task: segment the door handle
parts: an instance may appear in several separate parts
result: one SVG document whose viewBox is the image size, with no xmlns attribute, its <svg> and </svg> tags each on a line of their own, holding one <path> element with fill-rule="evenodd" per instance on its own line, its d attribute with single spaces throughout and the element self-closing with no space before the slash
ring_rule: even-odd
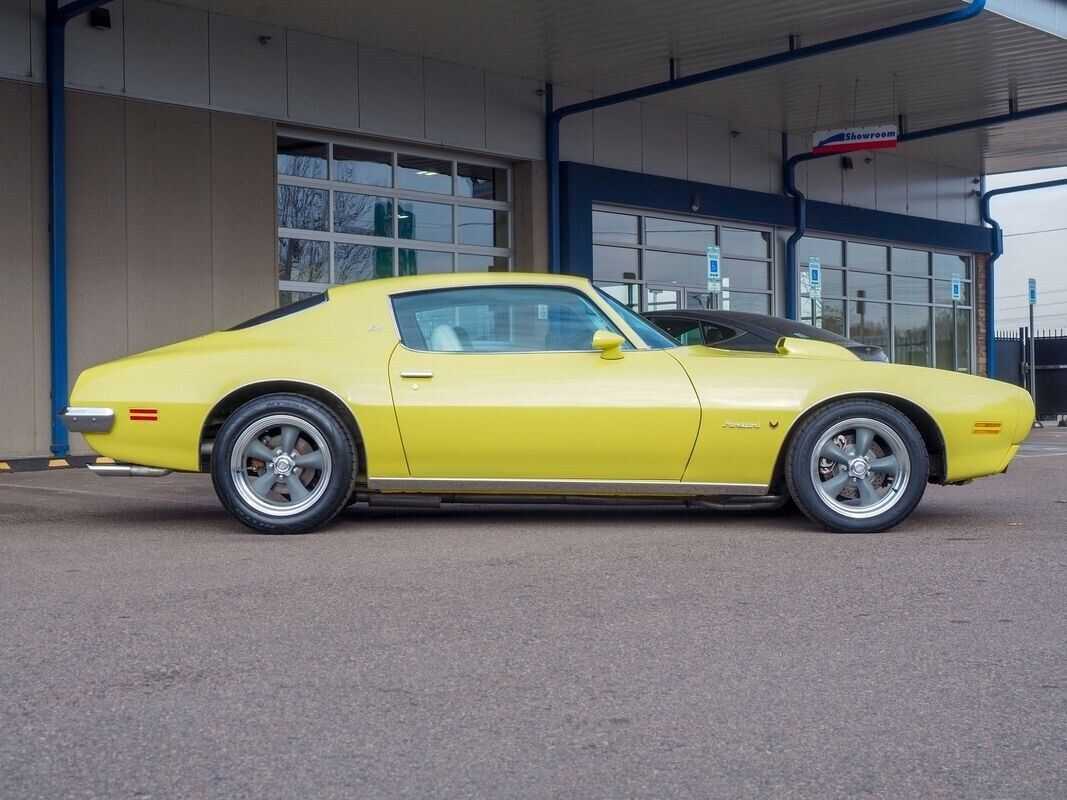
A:
<svg viewBox="0 0 1067 800">
<path fill-rule="evenodd" d="M 401 378 L 410 378 L 429 379 L 434 377 L 434 373 L 431 371 L 402 371 L 399 373 Z"/>
</svg>

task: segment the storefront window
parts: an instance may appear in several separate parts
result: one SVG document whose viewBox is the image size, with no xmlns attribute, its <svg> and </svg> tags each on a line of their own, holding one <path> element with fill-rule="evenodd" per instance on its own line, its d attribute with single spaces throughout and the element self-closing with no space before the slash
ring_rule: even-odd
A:
<svg viewBox="0 0 1067 800">
<path fill-rule="evenodd" d="M 468 163 L 441 155 L 398 152 L 353 141 L 283 134 L 277 138 L 277 202 L 279 301 L 284 304 L 341 283 L 400 275 L 461 271 L 508 271 L 512 264 L 510 170 L 504 165 Z"/>
</svg>

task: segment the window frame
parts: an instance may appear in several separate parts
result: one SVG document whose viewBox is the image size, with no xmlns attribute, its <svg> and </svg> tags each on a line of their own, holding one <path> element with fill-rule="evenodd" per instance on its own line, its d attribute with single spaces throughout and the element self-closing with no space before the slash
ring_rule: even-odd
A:
<svg viewBox="0 0 1067 800">
<path fill-rule="evenodd" d="M 505 260 L 508 273 L 515 268 L 515 244 L 514 171 L 510 162 L 494 158 L 364 137 L 332 134 L 278 125 L 275 135 L 275 274 L 278 274 L 278 239 L 295 239 L 326 242 L 327 257 L 325 267 L 327 280 L 320 282 L 295 281 L 276 278 L 278 292 L 321 292 L 338 285 L 334 244 L 347 244 L 391 249 L 391 276 L 401 275 L 401 250 L 420 250 L 451 254 L 452 273 L 458 273 L 463 255 Z M 342 233 L 335 230 L 336 197 L 340 193 L 388 198 L 392 203 L 391 230 L 387 236 Z M 277 195 L 282 185 L 327 191 L 326 231 L 317 231 L 281 226 L 277 214 Z M 400 237 L 399 204 L 406 201 L 431 203 L 448 206 L 451 214 L 451 241 L 447 242 Z M 334 146 L 358 148 L 388 155 L 392 179 L 389 187 L 340 180 L 336 177 Z M 450 161 L 452 192 L 448 194 L 399 188 L 397 160 L 406 156 Z M 326 145 L 326 178 L 316 178 L 288 175 L 278 171 L 278 142 L 283 138 Z M 459 209 L 465 207 L 504 213 L 507 229 L 505 247 L 460 243 Z M 457 193 L 460 166 L 468 164 L 502 170 L 508 182 L 504 200 L 469 197 Z"/>
</svg>

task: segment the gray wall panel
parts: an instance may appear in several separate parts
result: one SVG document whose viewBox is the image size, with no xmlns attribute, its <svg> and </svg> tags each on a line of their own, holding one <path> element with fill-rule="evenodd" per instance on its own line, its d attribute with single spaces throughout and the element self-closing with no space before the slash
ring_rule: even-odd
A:
<svg viewBox="0 0 1067 800">
<path fill-rule="evenodd" d="M 807 163 L 808 188 L 807 193 L 808 198 L 812 200 L 841 204 L 843 195 L 842 184 L 842 171 L 840 165 L 840 157 L 833 156 L 824 158 L 815 159 Z"/>
<path fill-rule="evenodd" d="M 636 171 L 640 171 L 642 160 L 641 131 L 642 103 L 630 102 L 598 109 L 593 112 L 594 164 L 601 166 Z"/>
<path fill-rule="evenodd" d="M 687 122 L 685 112 L 647 104 L 641 104 L 642 114 L 642 169 L 645 173 L 685 179 L 688 173 L 687 154 Z"/>
<path fill-rule="evenodd" d="M 33 315 L 34 392 L 36 405 L 34 415 L 35 454 L 48 454 L 51 439 L 50 324 L 49 292 L 50 286 L 49 258 L 48 179 L 48 138 L 46 93 L 43 87 L 34 87 L 31 91 L 31 195 L 30 199 L 33 255 L 32 263 L 33 281 L 32 297 Z M 80 436 L 71 436 L 72 447 L 78 446 Z"/>
<path fill-rule="evenodd" d="M 966 171 L 937 164 L 937 218 L 941 220 L 963 223 L 966 219 L 966 193 L 968 189 L 969 176 Z"/>
<path fill-rule="evenodd" d="M 31 72 L 30 37 L 30 0 L 0 0 L 0 73 L 17 77 L 27 77 Z"/>
<path fill-rule="evenodd" d="M 210 99 L 208 31 L 208 13 L 198 10 L 154 2 L 133 2 L 125 10 L 125 81 L 127 94 L 176 102 L 206 105 Z"/>
<path fill-rule="evenodd" d="M 417 56 L 362 45 L 359 49 L 359 77 L 360 121 L 362 128 L 369 131 L 423 139 L 426 133 L 423 74 L 423 59 Z"/>
<path fill-rule="evenodd" d="M 876 210 L 903 214 L 907 213 L 907 161 L 899 156 L 883 153 L 879 153 L 876 159 Z"/>
<path fill-rule="evenodd" d="M 0 446 L 0 458 L 30 454 L 34 449 L 35 370 L 34 347 L 34 282 L 31 207 L 27 200 L 33 192 L 33 177 L 30 153 L 33 130 L 31 123 L 31 86 L 0 81 L 0 106 L 7 120 L 0 128 L 0 183 L 4 188 L 0 193 L 0 316 L 5 334 L 0 339 Z"/>
<path fill-rule="evenodd" d="M 344 129 L 358 128 L 358 57 L 357 46 L 351 42 L 290 30 L 287 34 L 288 115 L 290 119 Z"/>
<path fill-rule="evenodd" d="M 544 87 L 540 82 L 485 72 L 485 85 L 486 147 L 491 151 L 537 159 L 543 158 L 544 125 L 543 120 L 544 99 L 538 92 Z"/>
<path fill-rule="evenodd" d="M 852 154 L 853 169 L 842 171 L 843 202 L 848 205 L 872 209 L 876 207 L 876 175 L 877 171 L 876 160 L 877 156 L 873 153 L 858 152 Z"/>
<path fill-rule="evenodd" d="M 907 161 L 907 172 L 908 214 L 930 218 L 937 218 L 937 168 L 935 164 L 922 161 L 911 160 Z"/>
<path fill-rule="evenodd" d="M 688 176 L 690 180 L 726 186 L 730 186 L 730 151 L 729 122 L 722 119 L 691 113 L 687 115 L 687 156 Z"/>
<path fill-rule="evenodd" d="M 215 14 L 210 14 L 209 27 L 211 105 L 215 107 L 284 118 L 287 112 L 286 49 L 286 29 Z"/>
<path fill-rule="evenodd" d="M 210 113 L 203 111 L 152 104 L 131 102 L 127 108 L 127 226 L 129 344 L 131 351 L 137 352 L 210 331 L 213 323 L 211 241 Z"/>
<path fill-rule="evenodd" d="M 215 329 L 223 329 L 275 307 L 277 303 L 275 188 L 275 144 L 274 125 L 266 121 L 228 114 L 213 114 L 211 119 L 211 200 L 212 324 Z"/>
<path fill-rule="evenodd" d="M 66 25 L 66 80 L 68 85 L 121 92 L 125 89 L 124 74 L 124 3 L 119 0 L 105 5 L 110 12 L 111 30 L 98 30 L 90 27 L 87 15 L 77 16 Z"/>
<path fill-rule="evenodd" d="M 123 356 L 129 353 L 127 335 L 127 266 L 126 251 L 127 229 L 126 161 L 122 156 L 126 149 L 125 101 L 120 98 L 77 92 L 68 92 L 68 124 L 79 136 L 68 138 L 68 238 L 69 326 L 71 331 L 69 355 L 71 385 L 78 374 L 87 367 Z"/>
<path fill-rule="evenodd" d="M 563 118 L 560 128 L 560 159 L 592 164 L 594 160 L 593 133 L 593 113 L 583 113 Z M 554 103 L 557 108 L 591 99 L 592 95 L 590 92 L 568 89 L 564 87 L 554 87 Z"/>
<path fill-rule="evenodd" d="M 485 126 L 485 93 L 484 70 L 425 58 L 423 66 L 425 79 L 426 138 L 442 144 L 483 149 L 486 141 Z"/>
<path fill-rule="evenodd" d="M 777 136 L 772 150 L 770 131 L 760 128 L 731 121 L 729 145 L 730 159 L 730 184 L 735 187 L 770 193 L 772 184 L 771 171 L 771 164 L 778 160 L 778 149 Z"/>
</svg>

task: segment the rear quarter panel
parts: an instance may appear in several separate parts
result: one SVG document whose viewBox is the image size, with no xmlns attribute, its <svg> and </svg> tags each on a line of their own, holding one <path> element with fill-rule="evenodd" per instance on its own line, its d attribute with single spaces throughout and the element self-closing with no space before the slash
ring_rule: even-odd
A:
<svg viewBox="0 0 1067 800">
<path fill-rule="evenodd" d="M 380 292 L 346 292 L 310 309 L 243 330 L 215 333 L 92 368 L 81 374 L 71 395 L 71 405 L 112 407 L 117 417 L 112 432 L 86 435 L 87 444 L 98 452 L 121 461 L 188 471 L 199 470 L 199 442 L 203 425 L 213 407 L 231 392 L 251 384 L 281 380 L 309 384 L 333 393 L 352 409 L 376 475 L 407 475 L 407 468 L 400 442 L 386 370 L 390 353 L 398 342 L 387 297 Z M 129 410 L 143 408 L 157 409 L 157 421 L 131 421 Z"/>
</svg>

